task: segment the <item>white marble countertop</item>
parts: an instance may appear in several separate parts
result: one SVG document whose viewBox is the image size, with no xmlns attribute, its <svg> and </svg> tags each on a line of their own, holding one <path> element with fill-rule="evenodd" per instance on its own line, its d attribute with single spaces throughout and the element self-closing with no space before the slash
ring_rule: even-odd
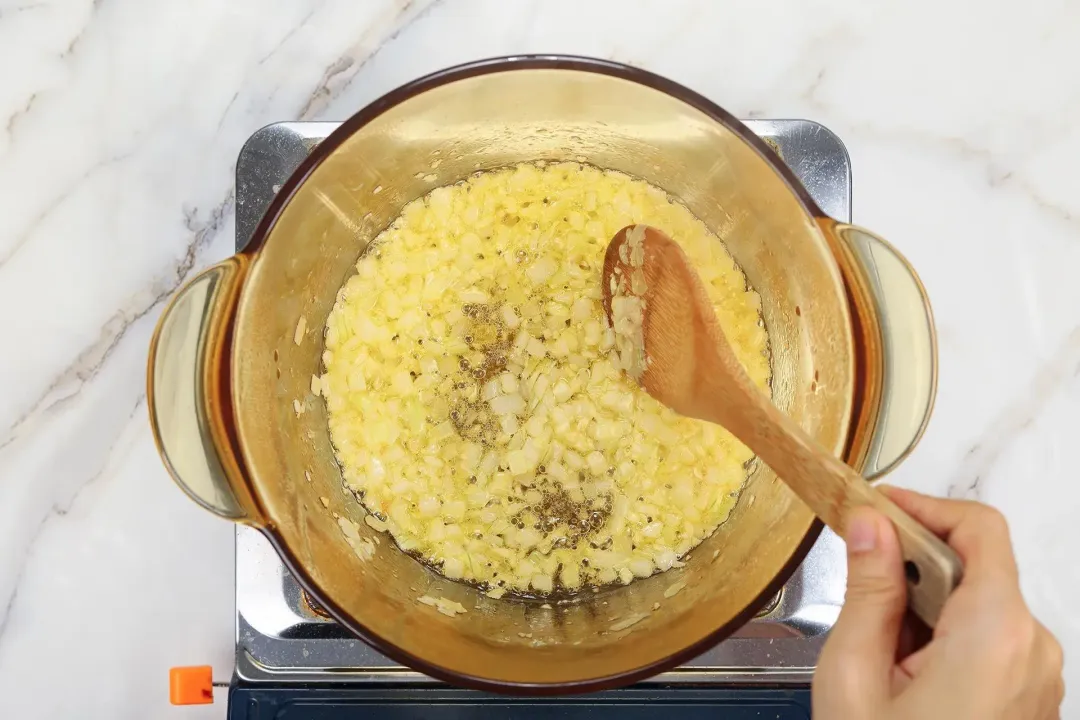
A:
<svg viewBox="0 0 1080 720">
<path fill-rule="evenodd" d="M 218 679 L 229 678 L 233 646 L 233 527 L 198 509 L 172 484 L 157 457 L 147 425 L 144 372 L 149 337 L 164 300 L 193 272 L 229 254 L 234 239 L 233 168 L 242 141 L 263 124 L 286 119 L 343 119 L 385 91 L 428 71 L 477 57 L 534 51 L 596 55 L 650 68 L 706 94 L 740 117 L 810 117 L 838 132 L 854 159 L 854 219 L 893 241 L 919 269 L 932 297 L 940 334 L 940 393 L 928 435 L 892 481 L 929 492 L 979 498 L 1004 510 L 1010 521 L 1029 604 L 1066 645 L 1069 688 L 1064 717 L 1080 716 L 1080 615 L 1071 606 L 1080 591 L 1080 489 L 1070 454 L 1080 429 L 1080 86 L 1080 5 L 1070 0 L 914 0 L 884 4 L 854 0 L 526 2 L 454 0 L 0 0 L 0 480 L 0 717 L 223 717 L 224 705 L 175 709 L 167 705 L 167 669 L 172 665 L 213 663 Z"/>
</svg>

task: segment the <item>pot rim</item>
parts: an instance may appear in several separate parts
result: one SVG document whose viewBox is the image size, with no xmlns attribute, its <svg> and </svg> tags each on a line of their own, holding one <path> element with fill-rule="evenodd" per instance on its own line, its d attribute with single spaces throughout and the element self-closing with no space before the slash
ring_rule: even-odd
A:
<svg viewBox="0 0 1080 720">
<path fill-rule="evenodd" d="M 519 70 L 564 70 L 595 73 L 643 85 L 683 101 L 735 133 L 771 165 L 812 218 L 828 218 L 789 168 L 764 141 L 734 116 L 700 94 L 672 80 L 646 70 L 612 61 L 582 56 L 554 54 L 527 54 L 481 59 L 439 70 L 403 84 L 378 98 L 345 120 L 311 151 L 278 190 L 241 254 L 256 256 L 288 204 L 315 170 L 354 133 L 387 111 L 421 93 L 455 82 L 484 75 Z M 803 538 L 776 575 L 755 599 L 727 622 L 698 641 L 658 660 L 622 673 L 562 683 L 522 683 L 468 675 L 429 663 L 382 639 L 327 597 L 272 524 L 256 525 L 266 536 L 298 583 L 340 624 L 386 657 L 435 678 L 471 689 L 526 696 L 547 696 L 600 691 L 625 686 L 679 666 L 711 648 L 755 617 L 786 583 L 810 551 L 825 525 L 814 516 Z"/>
<path fill-rule="evenodd" d="M 242 252 L 246 254 L 256 254 L 269 235 L 283 210 L 317 167 L 357 131 L 387 111 L 419 94 L 453 82 L 495 73 L 524 70 L 565 70 L 594 73 L 632 82 L 660 91 L 686 103 L 728 128 L 754 149 L 776 171 L 812 218 L 831 218 L 818 205 L 791 169 L 780 159 L 769 145 L 732 114 L 704 96 L 679 83 L 647 70 L 609 60 L 584 56 L 553 54 L 527 54 L 488 58 L 469 62 L 436 71 L 408 82 L 374 100 L 344 121 L 319 143 L 297 167 L 274 196 Z"/>
</svg>

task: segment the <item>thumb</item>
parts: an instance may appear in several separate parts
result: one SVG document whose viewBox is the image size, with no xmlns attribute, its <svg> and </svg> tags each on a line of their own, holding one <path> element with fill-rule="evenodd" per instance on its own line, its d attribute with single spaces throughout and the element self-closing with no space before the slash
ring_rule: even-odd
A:
<svg viewBox="0 0 1080 720">
<path fill-rule="evenodd" d="M 844 534 L 847 544 L 848 573 L 845 603 L 825 647 L 834 659 L 841 659 L 847 667 L 848 678 L 860 687 L 852 689 L 872 697 L 887 698 L 906 604 L 906 589 L 899 543 L 893 526 L 883 515 L 867 507 L 851 511 Z"/>
</svg>

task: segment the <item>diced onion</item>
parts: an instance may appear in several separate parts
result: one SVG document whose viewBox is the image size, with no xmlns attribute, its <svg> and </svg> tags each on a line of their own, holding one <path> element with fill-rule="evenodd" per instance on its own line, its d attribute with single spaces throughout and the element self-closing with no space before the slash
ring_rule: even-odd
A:
<svg viewBox="0 0 1080 720">
<path fill-rule="evenodd" d="M 752 455 L 721 428 L 673 415 L 624 376 L 643 369 L 641 350 L 644 280 L 640 267 L 632 267 L 615 282 L 611 324 L 601 306 L 603 249 L 616 229 L 645 221 L 668 230 L 695 264 L 739 360 L 756 386 L 769 392 L 768 338 L 760 322 L 760 300 L 719 242 L 686 208 L 641 181 L 585 165 L 551 163 L 478 174 L 408 204 L 357 263 L 357 272 L 342 287 L 322 333 L 311 332 L 326 373 L 311 376 L 311 394 L 325 399 L 330 434 L 345 483 L 373 513 L 340 526 L 345 540 L 362 560 L 373 556 L 380 532 L 389 532 L 400 547 L 430 560 L 446 577 L 478 583 L 493 599 L 509 592 L 541 594 L 605 583 L 623 583 L 683 565 L 680 559 L 727 517 Z M 621 253 L 625 266 L 641 266 L 644 230 L 635 224 Z M 425 595 L 424 602 L 451 617 L 465 610 L 458 603 Z M 286 400 L 297 414 L 314 408 L 304 397 Z M 298 345 L 309 335 L 302 316 L 291 334 Z"/>
<path fill-rule="evenodd" d="M 517 392 L 519 387 L 519 380 L 512 374 L 507 372 L 500 375 L 499 380 L 502 391 L 507 394 L 511 394 Z"/>
<path fill-rule="evenodd" d="M 450 579 L 458 579 L 464 576 L 464 564 L 462 560 L 458 558 L 447 558 L 444 562 L 442 568 L 443 574 Z"/>
<path fill-rule="evenodd" d="M 466 511 L 466 503 L 461 500 L 451 500 L 443 505 L 443 513 L 445 517 L 457 521 L 464 519 Z"/>
<path fill-rule="evenodd" d="M 636 558 L 630 561 L 629 566 L 630 571 L 636 576 L 641 578 L 648 577 L 651 575 L 654 569 L 654 565 L 652 561 L 642 558 Z"/>
<path fill-rule="evenodd" d="M 507 328 L 514 329 L 520 325 L 520 320 L 512 307 L 508 305 L 504 305 L 501 310 L 502 319 Z"/>
<path fill-rule="evenodd" d="M 549 575 L 543 574 L 533 575 L 531 582 L 532 588 L 538 592 L 543 593 L 550 593 L 553 589 L 553 578 Z"/>
<path fill-rule="evenodd" d="M 511 473 L 515 475 L 519 475 L 529 472 L 535 467 L 536 463 L 532 460 L 531 455 L 522 449 L 522 450 L 513 451 L 507 454 L 508 465 Z"/>
<path fill-rule="evenodd" d="M 657 520 L 646 525 L 641 531 L 642 535 L 647 538 L 659 538 L 663 529 L 663 524 Z"/>
<path fill-rule="evenodd" d="M 595 475 L 599 475 L 605 471 L 608 465 L 607 461 L 604 455 L 598 451 L 593 451 L 586 458 L 589 470 Z"/>
<path fill-rule="evenodd" d="M 473 288 L 464 291 L 459 295 L 462 303 L 479 304 L 486 303 L 489 299 L 488 294 L 478 289 Z"/>
<path fill-rule="evenodd" d="M 534 285 L 541 285 L 554 274 L 558 267 L 554 260 L 546 256 L 541 258 L 529 267 L 526 271 L 526 275 Z"/>
<path fill-rule="evenodd" d="M 490 404 L 492 411 L 497 415 L 503 416 L 521 413 L 525 408 L 525 401 L 518 393 L 503 395 L 491 399 Z"/>
<path fill-rule="evenodd" d="M 571 319 L 577 322 L 589 320 L 594 314 L 593 303 L 586 298 L 578 298 L 573 304 L 570 311 Z"/>
</svg>

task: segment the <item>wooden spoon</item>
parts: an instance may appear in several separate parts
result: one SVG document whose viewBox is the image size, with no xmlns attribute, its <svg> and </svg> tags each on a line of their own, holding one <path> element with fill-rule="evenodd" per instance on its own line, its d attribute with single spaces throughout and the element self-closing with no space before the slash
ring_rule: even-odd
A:
<svg viewBox="0 0 1080 720">
<path fill-rule="evenodd" d="M 774 405 L 749 379 L 720 327 L 702 283 L 680 246 L 656 228 L 637 225 L 624 228 L 612 239 L 605 256 L 602 286 L 605 311 L 616 330 L 619 352 L 648 358 L 643 364 L 632 360 L 624 363 L 649 394 L 678 413 L 722 425 L 761 458 L 828 526 L 843 537 L 851 509 L 868 504 L 887 516 L 896 527 L 905 562 L 909 607 L 932 628 L 950 594 L 960 581 L 963 570 L 959 557 L 943 542 L 819 444 Z M 635 321 L 632 317 L 637 297 L 645 302 Z"/>
</svg>

